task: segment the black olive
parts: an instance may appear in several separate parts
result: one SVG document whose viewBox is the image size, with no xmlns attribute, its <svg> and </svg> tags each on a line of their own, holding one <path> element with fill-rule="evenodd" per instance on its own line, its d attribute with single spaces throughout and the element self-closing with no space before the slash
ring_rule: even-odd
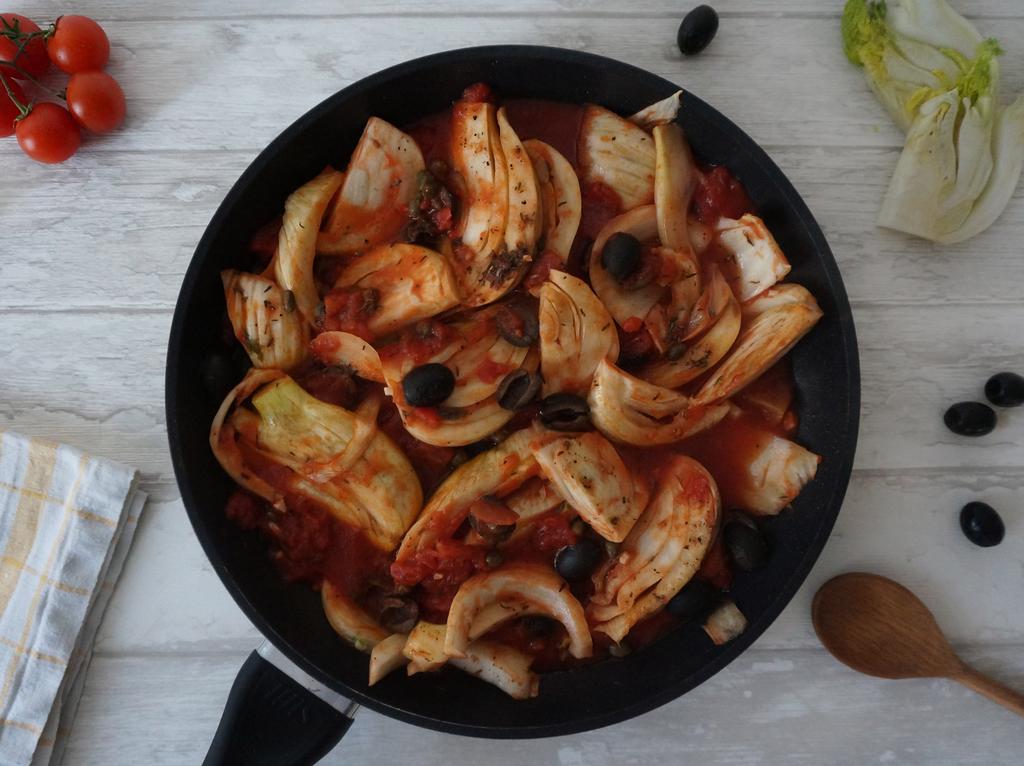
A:
<svg viewBox="0 0 1024 766">
<path fill-rule="evenodd" d="M 717 12 L 708 5 L 700 5 L 687 14 L 680 25 L 677 35 L 677 44 L 681 52 L 686 55 L 691 55 L 699 53 L 711 42 L 718 30 L 719 20 Z"/>
<path fill-rule="evenodd" d="M 562 393 L 558 393 L 547 396 L 543 399 L 540 406 L 539 417 L 542 423 L 547 427 L 553 430 L 574 432 L 589 430 L 591 426 L 589 406 L 585 399 L 574 394 Z"/>
<path fill-rule="evenodd" d="M 1024 377 L 1012 372 L 1003 372 L 990 377 L 985 386 L 985 396 L 994 405 L 1005 408 L 1021 406 L 1024 402 Z"/>
<path fill-rule="evenodd" d="M 944 421 L 949 430 L 959 435 L 976 437 L 985 435 L 991 432 L 996 426 L 996 413 L 988 406 L 982 403 L 965 401 L 954 404 L 945 412 Z"/>
<path fill-rule="evenodd" d="M 966 504 L 961 510 L 959 519 L 961 528 L 967 538 L 977 545 L 983 547 L 991 547 L 997 545 L 1003 540 L 1005 532 L 1005 526 L 998 512 L 988 504 L 981 502 L 975 501 Z"/>
<path fill-rule="evenodd" d="M 508 539 L 515 530 L 518 515 L 500 500 L 485 495 L 470 506 L 468 518 L 471 528 L 488 543 L 493 545 Z"/>
<path fill-rule="evenodd" d="M 642 251 L 641 244 L 634 236 L 624 232 L 619 232 L 612 235 L 606 242 L 601 254 L 601 264 L 617 282 L 621 283 L 628 279 L 636 270 L 640 264 Z"/>
<path fill-rule="evenodd" d="M 379 621 L 384 627 L 393 632 L 402 633 L 409 632 L 416 624 L 418 617 L 418 606 L 415 600 L 398 596 L 390 596 L 383 599 L 381 603 L 381 612 Z"/>
<path fill-rule="evenodd" d="M 430 363 L 415 368 L 406 375 L 402 382 L 404 397 L 411 406 L 435 406 L 441 403 L 451 395 L 455 385 L 455 378 L 452 372 L 442 364 Z"/>
<path fill-rule="evenodd" d="M 566 580 L 570 582 L 577 582 L 585 580 L 593 573 L 602 558 L 602 548 L 598 542 L 585 537 L 574 545 L 566 546 L 558 550 L 555 557 L 554 564 L 556 571 Z"/>
<path fill-rule="evenodd" d="M 512 345 L 518 347 L 528 347 L 537 341 L 539 334 L 539 325 L 537 309 L 523 302 L 504 304 L 496 313 L 495 320 L 498 332 L 503 339 Z"/>
<path fill-rule="evenodd" d="M 741 521 L 728 521 L 723 530 L 725 544 L 737 568 L 743 571 L 750 571 L 762 567 L 767 561 L 769 552 L 767 544 L 763 536 L 757 528 Z"/>
<path fill-rule="evenodd" d="M 515 530 L 516 524 L 497 524 L 485 522 L 480 520 L 474 515 L 470 513 L 469 520 L 471 528 L 487 542 L 493 544 L 501 542 L 509 538 Z"/>
<path fill-rule="evenodd" d="M 670 600 L 666 606 L 667 611 L 673 616 L 682 621 L 686 622 L 703 616 L 719 593 L 716 588 L 703 579 L 693 578 Z"/>
<path fill-rule="evenodd" d="M 540 377 L 523 369 L 517 369 L 506 375 L 497 388 L 497 400 L 500 406 L 506 410 L 515 411 L 524 407 L 534 400 L 540 389 L 541 383 Z"/>
</svg>

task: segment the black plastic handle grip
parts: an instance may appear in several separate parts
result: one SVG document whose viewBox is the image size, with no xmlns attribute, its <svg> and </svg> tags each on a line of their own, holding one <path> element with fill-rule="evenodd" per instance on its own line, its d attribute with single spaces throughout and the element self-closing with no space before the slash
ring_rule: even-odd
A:
<svg viewBox="0 0 1024 766">
<path fill-rule="evenodd" d="M 309 766 L 316 763 L 338 743 L 352 724 L 352 719 L 325 702 L 253 651 L 242 666 L 231 690 L 219 725 L 203 766 Z"/>
</svg>

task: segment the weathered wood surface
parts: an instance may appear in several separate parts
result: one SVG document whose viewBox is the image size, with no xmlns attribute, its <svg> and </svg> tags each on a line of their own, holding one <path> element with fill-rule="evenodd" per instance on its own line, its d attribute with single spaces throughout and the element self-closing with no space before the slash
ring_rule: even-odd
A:
<svg viewBox="0 0 1024 766">
<path fill-rule="evenodd" d="M 111 69 L 129 94 L 130 120 L 124 132 L 91 141 L 65 166 L 45 168 L 26 161 L 12 141 L 0 141 L 0 329 L 0 422 L 5 427 L 60 439 L 138 466 L 154 499 L 143 518 L 132 555 L 103 625 L 67 762 L 73 764 L 180 764 L 200 761 L 234 673 L 259 637 L 221 588 L 188 526 L 170 471 L 163 417 L 163 366 L 171 309 L 195 244 L 227 189 L 262 147 L 305 110 L 360 77 L 416 56 L 465 45 L 512 43 L 562 45 L 622 59 L 662 75 L 711 102 L 761 142 L 803 195 L 829 237 L 855 308 L 863 367 L 863 415 L 855 475 L 834 534 L 802 591 L 750 653 L 686 698 L 632 722 L 577 737 L 522 743 L 489 743 L 424 732 L 365 712 L 329 763 L 442 763 L 643 764 L 655 762 L 857 764 L 1018 764 L 1024 745 L 1024 727 L 1009 714 L 944 682 L 880 682 L 855 675 L 824 655 L 811 631 L 808 610 L 815 586 L 841 570 L 866 569 L 896 577 L 919 593 L 969 660 L 1008 682 L 1024 685 L 1024 489 L 1024 413 L 1011 413 L 986 440 L 959 440 L 942 427 L 941 412 L 950 401 L 975 397 L 992 371 L 1023 368 L 1024 192 L 1019 191 L 998 226 L 968 244 L 940 250 L 872 225 L 902 139 L 839 50 L 838 0 L 719 0 L 722 30 L 702 56 L 685 59 L 674 49 L 675 28 L 685 8 L 670 0 L 398 1 L 378 4 L 316 0 L 293 4 L 84 0 L 72 10 L 102 20 L 113 42 Z M 1024 6 L 1017 0 L 954 0 L 986 33 L 1000 36 L 1009 51 L 1002 61 L 1004 94 L 1024 90 Z M 991 551 L 971 547 L 956 528 L 956 511 L 978 497 L 1002 510 L 1008 539 Z M 26 3 L 19 10 L 42 21 L 72 9 L 50 0 Z"/>
</svg>

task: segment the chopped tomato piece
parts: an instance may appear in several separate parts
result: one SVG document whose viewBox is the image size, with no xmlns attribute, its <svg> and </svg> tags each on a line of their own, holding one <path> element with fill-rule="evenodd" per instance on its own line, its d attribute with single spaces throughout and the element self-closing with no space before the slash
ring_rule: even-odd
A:
<svg viewBox="0 0 1024 766">
<path fill-rule="evenodd" d="M 379 301 L 378 290 L 353 287 L 333 289 L 324 296 L 324 312 L 321 324 L 324 331 L 344 331 L 372 342 L 373 336 L 367 324 L 368 319 L 377 309 Z"/>
<path fill-rule="evenodd" d="M 399 358 L 408 358 L 416 365 L 422 364 L 438 353 L 446 346 L 458 337 L 458 331 L 451 326 L 435 319 L 420 321 L 413 327 L 402 332 L 397 341 L 381 347 L 378 350 L 381 357 L 390 359 Z"/>
<path fill-rule="evenodd" d="M 604 225 L 622 211 L 622 202 L 617 192 L 608 186 L 600 182 L 591 182 L 584 185 L 582 192 L 583 209 L 579 231 L 585 237 L 591 239 L 595 238 Z"/>
<path fill-rule="evenodd" d="M 536 525 L 533 532 L 533 542 L 536 548 L 545 552 L 554 552 L 565 546 L 577 543 L 578 536 L 573 532 L 565 515 L 560 513 L 553 513 L 542 518 Z"/>
<path fill-rule="evenodd" d="M 519 519 L 518 515 L 503 503 L 484 497 L 471 504 L 469 511 L 479 522 L 491 525 L 515 525 Z"/>
<path fill-rule="evenodd" d="M 623 324 L 622 329 L 627 333 L 638 333 L 643 327 L 643 320 L 638 317 L 631 317 Z"/>
<path fill-rule="evenodd" d="M 472 103 L 492 103 L 496 100 L 493 91 L 488 84 L 481 82 L 477 82 L 465 88 L 462 94 L 461 100 Z"/>
<path fill-rule="evenodd" d="M 551 270 L 563 267 L 560 256 L 552 251 L 546 249 L 533 263 L 523 282 L 525 289 L 532 290 L 538 288 L 547 280 Z"/>
<path fill-rule="evenodd" d="M 728 169 L 718 165 L 702 176 L 693 197 L 692 206 L 699 220 L 704 223 L 715 224 L 720 217 L 737 218 L 753 210 L 753 205 L 742 185 Z"/>
</svg>

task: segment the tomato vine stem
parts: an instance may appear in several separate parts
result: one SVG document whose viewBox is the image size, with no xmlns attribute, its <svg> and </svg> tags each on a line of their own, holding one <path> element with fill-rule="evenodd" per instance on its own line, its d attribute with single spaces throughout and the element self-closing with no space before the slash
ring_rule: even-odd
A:
<svg viewBox="0 0 1024 766">
<path fill-rule="evenodd" d="M 31 110 L 29 106 L 21 102 L 15 95 L 4 73 L 0 71 L 0 79 L 9 99 L 18 109 L 20 113 L 16 120 L 17 121 L 25 118 Z"/>
</svg>

